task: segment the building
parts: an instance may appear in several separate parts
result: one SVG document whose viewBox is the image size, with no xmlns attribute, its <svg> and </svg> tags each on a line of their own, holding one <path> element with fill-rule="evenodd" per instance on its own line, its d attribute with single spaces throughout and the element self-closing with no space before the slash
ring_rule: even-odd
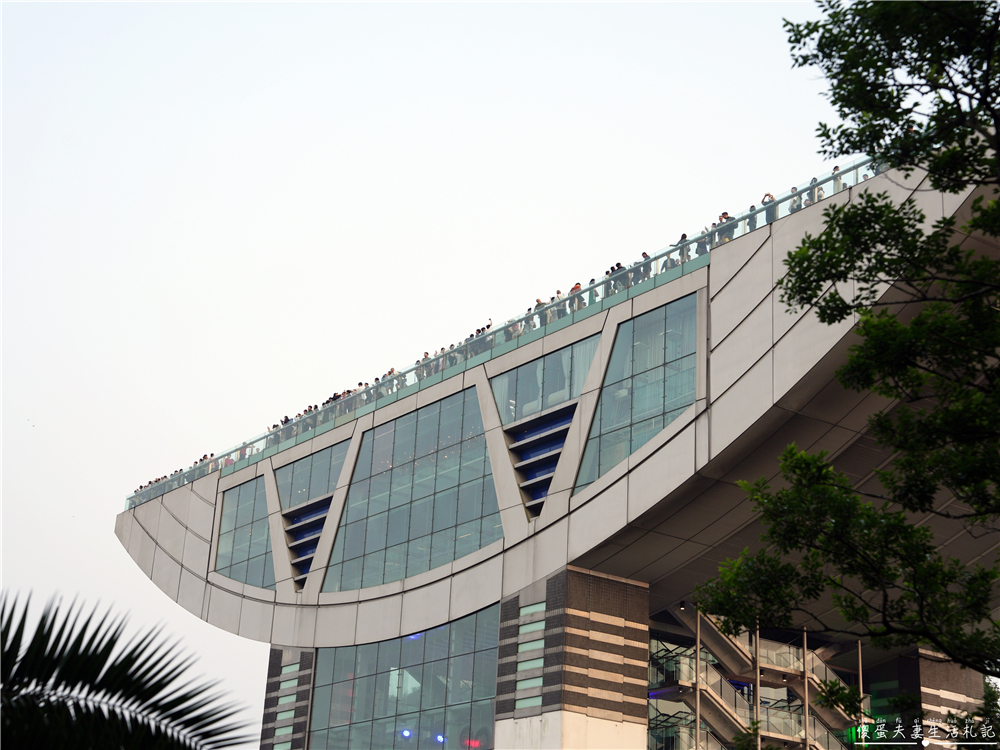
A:
<svg viewBox="0 0 1000 750">
<path fill-rule="evenodd" d="M 459 347 L 134 494 L 116 523 L 116 535 L 142 570 L 178 604 L 218 627 L 271 645 L 261 749 L 307 748 L 715 748 L 730 743 L 760 709 L 763 738 L 785 746 L 840 750 L 850 741 L 851 717 L 810 703 L 821 679 L 862 680 L 874 706 L 899 692 L 917 692 L 932 715 L 970 706 L 982 695 L 979 676 L 957 670 L 931 653 L 882 654 L 854 642 L 804 641 L 801 633 L 764 633 L 755 641 L 727 638 L 689 605 L 694 587 L 715 575 L 720 562 L 758 544 L 761 528 L 736 480 L 777 474 L 777 456 L 786 444 L 830 452 L 834 464 L 864 487 L 891 457 L 865 434 L 867 416 L 890 404 L 871 394 L 846 393 L 833 378 L 850 342 L 850 324 L 822 326 L 812 314 L 787 314 L 774 288 L 787 252 L 824 225 L 820 202 L 846 202 L 874 186 L 901 201 L 912 194 L 931 220 L 967 211 L 972 195 L 942 195 L 913 178 L 879 175 L 867 159 L 715 229 L 474 339 Z M 996 555 L 996 539 L 974 540 L 934 522 L 948 554 L 970 562 Z"/>
</svg>

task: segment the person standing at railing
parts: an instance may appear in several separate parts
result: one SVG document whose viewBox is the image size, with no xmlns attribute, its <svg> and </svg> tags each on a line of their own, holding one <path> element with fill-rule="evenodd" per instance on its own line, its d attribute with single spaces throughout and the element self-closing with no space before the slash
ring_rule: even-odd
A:
<svg viewBox="0 0 1000 750">
<path fill-rule="evenodd" d="M 753 232 L 757 227 L 757 214 L 755 213 L 756 209 L 752 204 L 749 210 L 751 213 L 747 220 L 747 232 Z"/>
<path fill-rule="evenodd" d="M 793 196 L 790 202 L 789 209 L 789 213 L 794 213 L 802 209 L 802 201 L 801 196 L 797 195 L 797 187 L 792 187 L 790 192 L 791 192 Z"/>
<path fill-rule="evenodd" d="M 775 204 L 775 197 L 770 193 L 765 193 L 761 201 L 762 204 L 765 208 L 765 220 L 767 224 L 773 223 L 777 217 L 777 207 Z"/>
<path fill-rule="evenodd" d="M 706 254 L 709 250 L 709 244 L 712 237 L 707 226 L 703 228 L 702 236 L 698 240 L 696 244 L 695 253 L 696 256 L 700 256 Z M 713 224 L 713 231 L 716 224 Z"/>
<path fill-rule="evenodd" d="M 839 193 L 843 188 L 843 182 L 839 166 L 834 166 L 832 172 L 834 177 L 833 182 L 833 190 L 834 194 Z"/>
</svg>

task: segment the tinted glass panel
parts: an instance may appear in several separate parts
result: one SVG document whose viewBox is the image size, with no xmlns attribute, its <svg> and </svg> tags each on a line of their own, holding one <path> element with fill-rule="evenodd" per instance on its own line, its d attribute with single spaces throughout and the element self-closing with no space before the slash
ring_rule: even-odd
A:
<svg viewBox="0 0 1000 750">
<path fill-rule="evenodd" d="M 618 328 L 576 484 L 576 491 L 583 489 L 650 440 L 694 402 L 696 366 L 696 295 L 692 294 L 623 323 Z"/>
<path fill-rule="evenodd" d="M 359 454 L 322 591 L 342 591 L 375 586 L 440 567 L 503 536 L 495 503 L 495 494 L 475 388 L 468 389 L 363 434 Z M 485 490 L 491 502 L 483 503 Z"/>
</svg>

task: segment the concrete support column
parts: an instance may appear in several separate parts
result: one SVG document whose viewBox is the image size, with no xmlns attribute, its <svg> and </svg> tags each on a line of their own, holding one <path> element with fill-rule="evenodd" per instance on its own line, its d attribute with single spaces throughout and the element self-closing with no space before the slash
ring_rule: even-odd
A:
<svg viewBox="0 0 1000 750">
<path fill-rule="evenodd" d="M 495 745 L 506 750 L 545 748 L 624 750 L 645 747 L 648 721 L 648 586 L 642 583 L 569 566 L 501 602 Z"/>
</svg>

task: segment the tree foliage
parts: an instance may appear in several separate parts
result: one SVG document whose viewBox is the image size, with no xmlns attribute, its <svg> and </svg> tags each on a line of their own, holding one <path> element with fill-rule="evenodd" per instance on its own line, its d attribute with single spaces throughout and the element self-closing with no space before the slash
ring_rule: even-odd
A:
<svg viewBox="0 0 1000 750">
<path fill-rule="evenodd" d="M 96 609 L 87 615 L 73 605 L 64 614 L 56 603 L 47 604 L 31 636 L 26 636 L 28 605 L 21 607 L 5 593 L 0 600 L 0 681 L 0 705 L 2 709 L 2 744 L 14 748 L 142 749 L 174 750 L 226 748 L 247 741 L 242 725 L 232 720 L 239 708 L 221 701 L 222 695 L 211 692 L 214 684 L 195 684 L 184 677 L 193 660 L 179 655 L 175 645 L 161 643 L 156 629 L 123 644 L 125 619 L 99 615 Z"/>
<path fill-rule="evenodd" d="M 941 555 L 929 518 L 947 519 L 973 538 L 1000 533 L 1000 260 L 1000 210 L 996 197 L 1000 183 L 1000 2 L 938 3 L 819 1 L 823 19 L 802 24 L 785 22 L 795 66 L 821 69 L 829 83 L 829 97 L 843 123 L 819 126 L 822 154 L 833 156 L 864 152 L 907 175 L 924 169 L 934 189 L 963 195 L 978 192 L 965 227 L 946 217 L 930 225 L 913 200 L 896 206 L 885 193 L 860 192 L 851 203 L 826 208 L 824 233 L 807 237 L 787 258 L 781 300 L 792 309 L 812 308 L 824 324 L 855 319 L 857 339 L 837 377 L 846 388 L 885 396 L 893 405 L 871 417 L 868 433 L 895 453 L 892 463 L 876 472 L 882 491 L 866 496 L 827 463 L 825 455 L 810 455 L 790 446 L 780 459 L 784 488 L 774 491 L 764 480 L 743 485 L 763 518 L 765 549 L 724 563 L 718 578 L 701 589 L 701 608 L 722 618 L 724 629 L 734 632 L 757 625 L 787 627 L 805 620 L 813 630 L 867 637 L 879 648 L 925 645 L 985 674 L 1000 676 L 1000 624 L 990 618 L 999 591 L 1000 565 L 967 565 Z"/>
</svg>

